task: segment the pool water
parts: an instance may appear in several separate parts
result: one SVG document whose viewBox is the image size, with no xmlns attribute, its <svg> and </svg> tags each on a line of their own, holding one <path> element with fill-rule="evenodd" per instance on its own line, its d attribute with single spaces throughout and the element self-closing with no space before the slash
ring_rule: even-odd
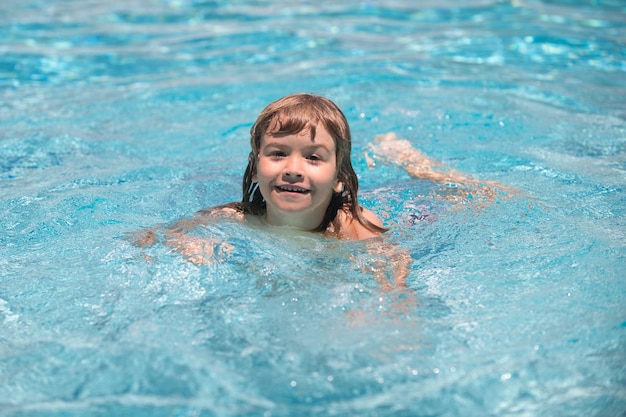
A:
<svg viewBox="0 0 626 417">
<path fill-rule="evenodd" d="M 626 412 L 626 105 L 626 7 L 622 1 L 531 0 L 298 2 L 294 1 L 143 1 L 4 0 L 0 6 L 0 405 L 1 416 L 623 416 Z M 198 209 L 239 199 L 251 124 L 267 102 L 301 90 L 328 96 L 344 110 L 354 134 L 353 162 L 360 175 L 362 203 L 387 219 L 386 242 L 410 253 L 412 260 L 405 290 L 384 291 L 367 270 L 380 258 L 368 252 L 366 242 L 339 242 L 311 234 L 262 230 L 227 221 L 196 232 L 223 239 L 235 247 L 227 261 L 197 267 L 161 244 L 141 250 L 128 242 L 129 233 L 190 215 Z M 375 135 L 392 131 L 451 169 L 517 188 L 518 194 L 486 204 L 479 200 L 455 203 L 435 184 L 412 178 L 399 167 L 380 163 L 370 167 L 365 156 Z"/>
</svg>

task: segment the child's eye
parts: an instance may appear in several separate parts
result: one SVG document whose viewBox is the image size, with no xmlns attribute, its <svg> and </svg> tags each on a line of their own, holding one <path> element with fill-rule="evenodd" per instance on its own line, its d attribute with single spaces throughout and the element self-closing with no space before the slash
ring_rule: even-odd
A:
<svg viewBox="0 0 626 417">
<path fill-rule="evenodd" d="M 321 159 L 321 157 L 317 155 L 314 154 L 307 157 L 307 158 L 312 161 L 320 161 Z"/>
<path fill-rule="evenodd" d="M 280 151 L 272 151 L 270 154 L 270 156 L 276 158 L 280 158 L 286 156 L 286 154 L 284 152 Z"/>
</svg>

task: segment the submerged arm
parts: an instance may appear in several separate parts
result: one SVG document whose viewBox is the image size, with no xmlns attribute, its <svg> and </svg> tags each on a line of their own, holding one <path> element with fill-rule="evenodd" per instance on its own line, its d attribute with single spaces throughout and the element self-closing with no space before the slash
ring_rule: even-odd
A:
<svg viewBox="0 0 626 417">
<path fill-rule="evenodd" d="M 372 274 L 376 282 L 380 285 L 382 290 L 386 292 L 397 290 L 404 290 L 406 287 L 406 279 L 409 273 L 410 264 L 412 260 L 411 256 L 407 250 L 397 245 L 381 239 L 372 239 L 367 242 L 367 251 L 369 256 L 366 262 L 361 265 L 361 270 Z"/>
<path fill-rule="evenodd" d="M 234 218 L 240 218 L 241 214 L 231 207 L 219 207 L 199 211 L 194 217 L 181 219 L 167 227 L 158 227 L 139 231 L 131 236 L 132 243 L 140 247 L 148 247 L 160 242 L 170 247 L 194 264 L 211 264 L 227 258 L 235 247 L 216 237 L 206 237 L 194 236 L 189 233 L 219 219 Z"/>
</svg>

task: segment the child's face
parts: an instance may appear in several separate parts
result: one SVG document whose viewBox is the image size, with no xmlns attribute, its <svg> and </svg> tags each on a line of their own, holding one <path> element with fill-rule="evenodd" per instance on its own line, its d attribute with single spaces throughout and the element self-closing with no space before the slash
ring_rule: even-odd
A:
<svg viewBox="0 0 626 417">
<path fill-rule="evenodd" d="M 323 126 L 317 126 L 315 137 L 312 141 L 308 128 L 296 134 L 280 135 L 265 134 L 261 140 L 257 163 L 257 173 L 252 179 L 259 184 L 259 189 L 266 202 L 266 220 L 271 225 L 287 225 L 309 230 L 316 228 L 322 221 L 327 208 L 331 200 L 333 190 L 339 192 L 342 186 L 337 179 L 336 150 L 335 142 Z"/>
</svg>

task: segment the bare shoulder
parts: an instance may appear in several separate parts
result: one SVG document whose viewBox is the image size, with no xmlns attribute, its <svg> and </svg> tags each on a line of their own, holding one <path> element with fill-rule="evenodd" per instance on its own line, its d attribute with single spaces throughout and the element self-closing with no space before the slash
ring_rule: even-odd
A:
<svg viewBox="0 0 626 417">
<path fill-rule="evenodd" d="M 362 208 L 362 215 L 371 223 L 378 227 L 384 228 L 382 227 L 384 227 L 381 220 L 378 217 L 374 212 L 365 208 Z"/>
<path fill-rule="evenodd" d="M 354 218 L 350 212 L 345 210 L 339 210 L 336 219 L 336 228 L 331 233 L 341 239 L 352 240 L 363 240 L 379 236 L 382 233 L 371 230 Z M 382 223 L 378 217 L 370 210 L 363 208 L 362 213 L 363 217 L 371 223 L 379 227 L 383 227 Z"/>
</svg>

